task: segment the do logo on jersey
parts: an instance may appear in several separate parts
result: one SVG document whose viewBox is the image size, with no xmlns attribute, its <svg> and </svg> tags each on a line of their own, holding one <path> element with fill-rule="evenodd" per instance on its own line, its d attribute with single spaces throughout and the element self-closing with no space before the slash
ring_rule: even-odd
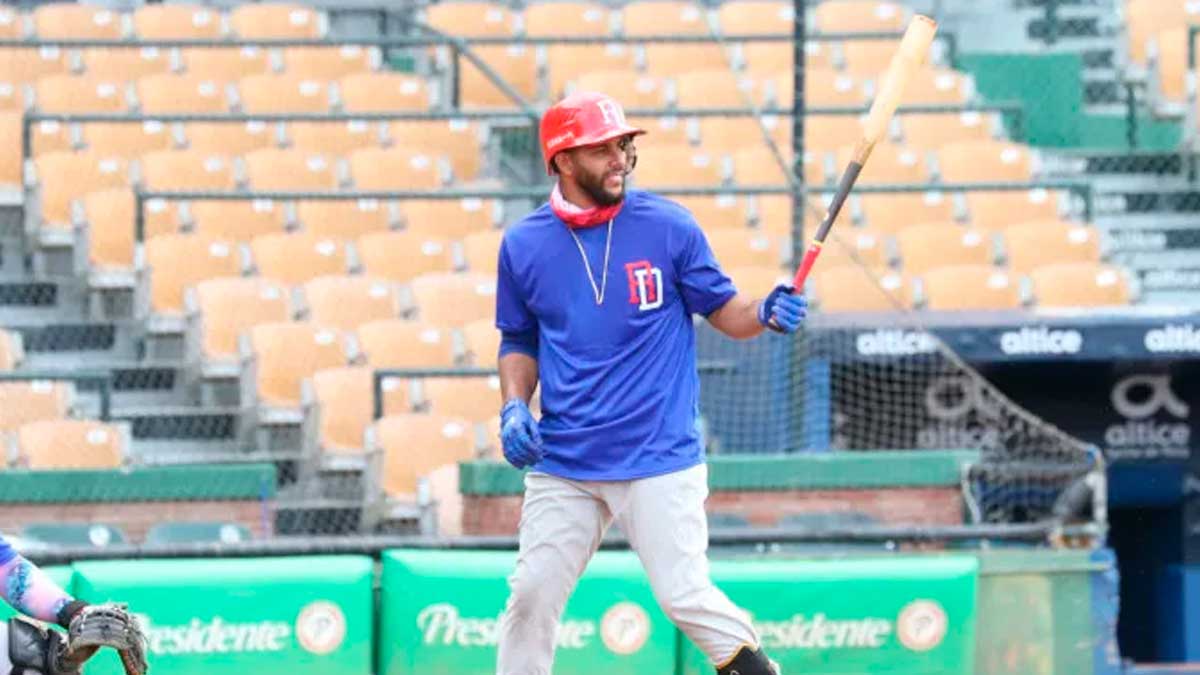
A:
<svg viewBox="0 0 1200 675">
<path fill-rule="evenodd" d="M 638 305 L 639 311 L 646 311 L 662 307 L 663 284 L 661 269 L 651 265 L 649 261 L 642 260 L 625 264 L 630 291 L 629 302 Z"/>
</svg>

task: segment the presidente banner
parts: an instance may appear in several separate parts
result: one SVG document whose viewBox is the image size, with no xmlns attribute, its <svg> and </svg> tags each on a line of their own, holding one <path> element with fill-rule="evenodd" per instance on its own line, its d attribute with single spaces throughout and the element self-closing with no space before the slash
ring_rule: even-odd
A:
<svg viewBox="0 0 1200 675">
<path fill-rule="evenodd" d="M 780 664 L 783 672 L 829 675 L 873 674 L 972 675 L 974 667 L 978 559 L 967 555 L 928 556 L 924 555 L 832 560 L 776 559 L 713 559 L 711 572 L 714 582 L 740 607 L 749 613 L 769 655 Z M 682 675 L 711 675 L 714 667 L 687 638 L 683 639 Z"/>
<path fill-rule="evenodd" d="M 219 672 L 267 675 L 370 675 L 372 671 L 373 592 L 372 587 L 373 560 L 365 556 L 308 556 L 292 558 L 244 559 L 148 560 L 121 562 L 82 562 L 75 565 L 75 592 L 83 601 L 124 601 L 139 618 L 148 637 L 148 659 L 152 671 L 174 675 L 208 675 Z M 124 671 L 112 650 L 103 650 L 87 664 L 88 675 L 118 675 Z"/>
<path fill-rule="evenodd" d="M 383 554 L 379 675 L 491 675 L 495 673 L 499 622 L 508 596 L 507 579 L 514 567 L 515 552 L 392 550 Z M 593 557 L 567 604 L 560 624 L 554 670 L 563 673 L 622 675 L 670 674 L 675 671 L 676 633 L 654 599 L 638 559 L 630 552 L 599 552 Z"/>
</svg>

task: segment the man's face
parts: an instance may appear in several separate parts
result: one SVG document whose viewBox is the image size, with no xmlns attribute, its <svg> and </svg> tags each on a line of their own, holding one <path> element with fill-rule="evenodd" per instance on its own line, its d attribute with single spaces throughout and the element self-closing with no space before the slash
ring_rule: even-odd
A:
<svg viewBox="0 0 1200 675">
<path fill-rule="evenodd" d="M 573 169 L 571 176 L 577 184 L 592 200 L 598 207 L 611 206 L 620 202 L 625 196 L 625 177 L 631 166 L 633 136 L 626 136 L 600 144 L 581 147 L 570 151 L 569 161 Z"/>
</svg>

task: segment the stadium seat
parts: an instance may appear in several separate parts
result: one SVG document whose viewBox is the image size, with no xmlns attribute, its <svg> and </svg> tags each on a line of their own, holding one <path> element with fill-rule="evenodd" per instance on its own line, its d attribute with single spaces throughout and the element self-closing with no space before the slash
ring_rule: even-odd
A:
<svg viewBox="0 0 1200 675">
<path fill-rule="evenodd" d="M 458 200 L 442 199 L 418 200 L 408 200 L 401 202 L 400 207 L 405 220 L 406 229 L 436 238 L 453 239 L 460 239 L 472 233 L 492 228 L 500 222 L 499 211 L 501 207 L 499 202 L 475 198 L 467 198 Z"/>
<path fill-rule="evenodd" d="M 347 360 L 343 335 L 337 330 L 309 321 L 284 321 L 256 324 L 247 333 L 248 360 L 242 364 L 247 374 L 253 378 L 252 385 L 256 388 L 258 406 L 297 407 L 301 399 L 301 382 L 318 370 L 346 365 Z"/>
<path fill-rule="evenodd" d="M 416 277 L 409 284 L 419 319 L 426 323 L 448 327 L 456 327 L 475 320 L 495 316 L 496 288 L 495 278 L 484 275 L 464 274 L 430 273 Z"/>
<path fill-rule="evenodd" d="M 44 420 L 64 419 L 70 415 L 75 397 L 75 386 L 68 381 L 38 380 L 30 381 L 0 381 L 0 435 L 7 434 L 15 431 L 24 424 Z"/>
<path fill-rule="evenodd" d="M 844 65 L 844 70 L 858 78 L 866 80 L 877 80 L 886 72 L 895 54 L 900 43 L 898 39 L 848 39 L 839 43 Z"/>
<path fill-rule="evenodd" d="M 7 371 L 12 370 L 20 366 L 24 360 L 23 341 L 19 333 L 0 329 L 0 371 Z"/>
<path fill-rule="evenodd" d="M 272 68 L 268 50 L 254 45 L 238 48 L 217 48 L 213 47 L 185 48 L 181 50 L 181 58 L 187 75 L 197 79 L 214 81 L 222 84 L 234 82 L 247 77 L 270 73 Z"/>
<path fill-rule="evenodd" d="M 216 191 L 233 190 L 236 184 L 232 163 L 224 157 L 207 153 L 188 150 L 179 150 L 147 153 L 139 161 L 141 183 L 145 189 L 155 191 L 185 190 L 206 191 Z"/>
<path fill-rule="evenodd" d="M 274 128 L 260 121 L 247 122 L 190 122 L 185 124 L 183 134 L 189 150 L 232 156 L 246 155 L 257 150 L 270 148 L 276 144 L 274 133 Z"/>
<path fill-rule="evenodd" d="M 499 248 L 504 234 L 502 230 L 489 230 L 469 235 L 462 240 L 462 250 L 467 270 L 473 273 L 493 276 L 497 274 Z"/>
<path fill-rule="evenodd" d="M 349 270 L 347 246 L 345 240 L 304 232 L 290 232 L 261 235 L 252 239 L 249 243 L 254 266 L 260 275 L 294 286 L 321 276 L 333 276 L 347 274 Z"/>
<path fill-rule="evenodd" d="M 794 56 L 792 44 L 788 42 L 746 42 L 738 44 L 745 74 L 756 80 L 767 80 L 790 71 L 794 71 Z M 805 46 L 804 67 L 808 70 L 833 68 L 831 50 L 825 42 L 808 41 Z M 779 101 L 783 106 L 788 107 L 786 101 Z"/>
<path fill-rule="evenodd" d="M 87 4 L 81 4 L 66 2 L 54 2 L 38 5 L 32 12 L 33 33 L 39 40 L 118 40 L 125 36 L 120 14 L 108 8 Z"/>
<path fill-rule="evenodd" d="M 817 264 L 830 268 L 845 265 L 859 265 L 875 270 L 887 268 L 890 263 L 890 254 L 886 243 L 887 235 L 865 228 L 846 228 L 839 230 L 835 228 L 830 233 L 823 248 Z"/>
<path fill-rule="evenodd" d="M 985 141 L 993 137 L 988 118 L 979 112 L 970 111 L 959 113 L 904 114 L 899 116 L 905 146 L 916 149 L 937 149 L 949 143 L 964 141 Z"/>
<path fill-rule="evenodd" d="M 21 538 L 47 544 L 63 546 L 84 546 L 105 547 L 110 545 L 127 543 L 127 539 L 122 530 L 112 525 L 101 523 L 73 522 L 37 522 L 26 524 L 21 530 Z"/>
<path fill-rule="evenodd" d="M 379 68 L 381 57 L 377 48 L 346 44 L 338 46 L 298 47 L 286 47 L 281 50 L 283 69 L 289 72 L 320 80 L 335 80 L 352 74 L 372 71 Z"/>
<path fill-rule="evenodd" d="M 669 186 L 675 187 L 721 186 L 724 182 L 722 163 L 719 158 L 694 148 L 686 146 L 663 146 L 639 152 L 639 161 L 636 170 L 632 175 L 633 183 L 639 187 L 651 189 Z"/>
<path fill-rule="evenodd" d="M 1066 262 L 1040 266 L 1032 270 L 1029 274 L 1031 280 L 1035 305 L 1042 308 L 1092 308 L 1128 305 L 1133 297 L 1129 281 L 1124 271 L 1114 266 L 1095 262 Z"/>
<path fill-rule="evenodd" d="M 636 54 L 632 45 L 620 43 L 598 44 L 574 44 L 545 44 L 548 91 L 549 99 L 556 100 L 563 95 L 568 84 L 591 72 L 616 70 L 621 71 L 636 70 Z M 560 3 L 539 3 L 530 7 L 554 7 Z M 626 102 L 626 107 L 634 107 Z"/>
<path fill-rule="evenodd" d="M 768 235 L 750 230 L 722 229 L 715 229 L 704 233 L 719 264 L 723 267 L 740 267 L 759 266 L 773 269 L 779 266 L 782 261 L 781 252 L 778 242 Z"/>
<path fill-rule="evenodd" d="M 0 81 L 0 110 L 9 111 L 23 111 L 31 101 L 30 97 L 27 93 L 26 88 L 22 82 Z"/>
<path fill-rule="evenodd" d="M 296 203 L 295 210 L 297 219 L 305 231 L 317 235 L 350 239 L 360 237 L 367 234 L 387 231 L 393 221 L 387 203 L 372 199 L 364 199 L 346 200 L 303 200 Z M 363 247 L 359 246 L 360 256 Z"/>
<path fill-rule="evenodd" d="M 1034 171 L 1032 153 L 1027 147 L 1003 141 L 984 140 L 980 141 L 964 141 L 943 145 L 938 152 L 941 181 L 952 183 L 987 182 L 1030 182 L 1033 178 Z"/>
<path fill-rule="evenodd" d="M 790 154 L 791 148 L 791 136 L 790 119 L 765 115 L 760 118 L 749 116 L 728 117 L 724 116 L 705 116 L 697 118 L 701 146 L 708 152 L 725 153 L 733 153 L 739 150 L 766 144 L 766 138 Z M 744 107 L 744 103 L 738 103 L 733 107 Z"/>
<path fill-rule="evenodd" d="M 15 40 L 25 37 L 25 29 L 24 14 L 15 8 L 11 7 L 0 8 L 0 39 Z"/>
<path fill-rule="evenodd" d="M 86 152 L 73 153 L 59 152 L 44 155 L 34 159 L 36 181 L 40 194 L 40 214 L 43 225 L 62 227 L 71 221 L 70 204 L 89 192 L 126 186 L 128 179 L 128 164 L 119 158 L 102 156 Z"/>
<path fill-rule="evenodd" d="M 296 114 L 301 113 L 316 114 L 330 112 L 331 100 L 328 81 L 312 78 L 304 73 L 272 73 L 244 77 L 237 81 L 236 86 L 242 111 L 247 114 Z"/>
<path fill-rule="evenodd" d="M 16 463 L 19 467 L 32 470 L 63 469 L 114 469 L 125 463 L 128 444 L 128 430 L 119 426 L 94 420 L 72 419 L 56 419 L 31 422 L 21 425 L 16 431 Z"/>
<path fill-rule="evenodd" d="M 132 18 L 134 32 L 141 40 L 215 40 L 223 36 L 222 20 L 219 12 L 209 7 L 187 4 L 163 4 L 143 4 L 134 10 Z"/>
<path fill-rule="evenodd" d="M 498 376 L 486 377 L 437 377 L 415 378 L 419 397 L 416 402 L 423 411 L 438 415 L 458 417 L 476 424 L 482 424 L 492 417 L 503 402 L 500 391 L 500 381 Z"/>
<path fill-rule="evenodd" d="M 82 133 L 84 144 L 89 151 L 103 155 L 116 156 L 126 160 L 132 160 L 145 153 L 166 150 L 172 147 L 174 140 L 168 126 L 156 120 L 147 120 L 142 122 L 123 123 L 91 122 L 82 125 Z"/>
<path fill-rule="evenodd" d="M 196 317 L 197 334 L 193 338 L 197 356 L 206 360 L 228 360 L 236 358 L 240 334 L 258 323 L 289 320 L 293 312 L 287 287 L 277 281 L 259 277 L 226 277 L 204 280 L 194 285 L 184 296 L 188 313 Z"/>
<path fill-rule="evenodd" d="M 1004 270 L 985 264 L 949 264 L 925 270 L 920 277 L 925 309 L 937 311 L 992 310 L 1019 309 L 1023 303 L 1018 281 Z"/>
<path fill-rule="evenodd" d="M 182 544 L 213 543 L 230 544 L 253 540 L 254 536 L 244 525 L 228 522 L 161 522 L 153 525 L 146 531 L 145 544 Z"/>
<path fill-rule="evenodd" d="M 819 261 L 815 266 L 809 279 L 813 287 L 813 296 L 820 311 L 826 313 L 857 312 L 881 312 L 892 311 L 912 305 L 912 282 L 906 275 L 886 269 L 872 270 L 858 266 L 846 265 L 834 267 L 823 267 Z"/>
<path fill-rule="evenodd" d="M 848 0 L 828 1 L 817 4 L 815 11 L 815 28 L 821 32 L 892 32 L 905 30 L 908 10 L 896 3 L 874 0 Z"/>
<path fill-rule="evenodd" d="M 387 132 L 391 143 L 402 148 L 418 149 L 447 158 L 456 181 L 469 181 L 478 177 L 484 163 L 483 136 L 486 130 L 477 123 L 458 119 L 448 120 L 418 121 L 414 120 L 394 121 L 388 123 Z"/>
<path fill-rule="evenodd" d="M 902 268 L 910 275 L 918 276 L 929 270 L 942 265 L 992 265 L 996 259 L 991 239 L 985 231 L 973 228 L 966 228 L 952 222 L 935 222 L 910 225 L 899 230 L 895 235 Z"/>
<path fill-rule="evenodd" d="M 238 276 L 242 270 L 242 262 L 233 241 L 214 238 L 198 234 L 172 234 L 152 237 L 144 243 L 145 265 L 149 279 L 149 307 L 154 314 L 180 315 L 184 308 L 184 293 L 186 288 L 206 279 Z"/>
<path fill-rule="evenodd" d="M 720 5 L 717 14 L 720 31 L 726 35 L 767 35 L 787 33 L 793 29 L 795 21 L 794 5 L 776 0 L 731 0 Z"/>
<path fill-rule="evenodd" d="M 702 229 L 707 230 L 726 228 L 739 229 L 745 229 L 748 225 L 744 209 L 737 196 L 728 194 L 710 195 L 675 196 L 670 198 L 689 211 Z"/>
<path fill-rule="evenodd" d="M 754 267 L 729 267 L 725 269 L 726 274 L 730 277 L 739 292 L 747 293 L 754 297 L 766 297 L 777 284 L 784 283 L 791 283 L 791 274 L 779 267 Z"/>
<path fill-rule="evenodd" d="M 793 210 L 791 196 L 782 194 L 759 194 L 747 198 L 747 214 L 758 231 L 777 237 L 791 237 Z"/>
<path fill-rule="evenodd" d="M 868 101 L 861 81 L 851 75 L 830 69 L 814 68 L 805 73 L 805 91 L 806 105 L 815 107 L 822 106 L 835 107 L 864 106 Z M 785 72 L 775 78 L 776 92 L 775 103 L 785 107 L 790 107 L 794 90 L 793 73 Z"/>
<path fill-rule="evenodd" d="M 689 124 L 683 118 L 675 116 L 645 117 L 627 116 L 627 122 L 632 126 L 646 130 L 647 134 L 637 137 L 634 142 L 637 147 L 650 147 L 658 145 L 686 145 L 691 143 Z"/>
<path fill-rule="evenodd" d="M 573 89 L 583 91 L 602 91 L 621 102 L 625 109 L 654 108 L 662 108 L 665 104 L 665 85 L 662 78 L 643 74 L 631 69 L 623 70 L 596 70 L 585 73 L 572 82 Z"/>
<path fill-rule="evenodd" d="M 1019 274 L 1027 274 L 1037 267 L 1060 262 L 1099 263 L 1101 258 L 1101 245 L 1099 232 L 1095 228 L 1084 225 L 1054 220 L 1046 221 L 1029 221 L 1008 226 L 1002 232 L 1008 269 Z"/>
<path fill-rule="evenodd" d="M 338 188 L 338 178 L 333 162 L 323 155 L 297 150 L 269 148 L 247 153 L 242 159 L 245 170 L 246 182 L 250 188 L 258 190 L 277 190 L 294 191 L 299 190 L 322 191 L 332 190 Z"/>
<path fill-rule="evenodd" d="M 230 27 L 234 35 L 244 40 L 273 39 L 310 39 L 323 37 L 322 17 L 312 8 L 297 4 L 263 2 L 259 3 L 235 5 L 230 11 L 228 17 Z"/>
<path fill-rule="evenodd" d="M 515 31 L 515 18 L 513 12 L 499 3 L 465 1 L 466 2 L 444 2 L 428 5 L 425 9 L 425 20 L 428 25 L 442 32 L 463 37 L 500 37 L 513 35 Z"/>
<path fill-rule="evenodd" d="M 127 188 L 115 188 L 90 192 L 82 197 L 82 224 L 86 225 L 88 264 L 93 268 L 92 272 L 127 270 L 133 267 L 135 242 L 134 221 L 135 206 L 133 191 Z M 151 230 L 146 233 L 151 236 L 159 233 Z"/>
<path fill-rule="evenodd" d="M 769 186 L 787 186 L 791 177 L 791 171 L 780 165 L 774 154 L 765 146 L 748 146 L 737 151 L 732 155 L 734 181 L 740 185 Z M 809 185 L 819 185 L 825 182 L 821 167 L 815 160 L 812 153 L 806 153 L 803 165 L 805 183 Z M 782 148 L 781 154 L 785 162 L 790 164 L 792 155 L 790 148 Z"/>
<path fill-rule="evenodd" d="M 134 84 L 134 88 L 140 110 L 144 114 L 150 115 L 161 114 L 219 114 L 228 112 L 229 106 L 225 83 L 200 75 L 190 73 L 185 75 L 167 74 L 152 75 L 138 79 Z"/>
<path fill-rule="evenodd" d="M 645 64 L 645 71 L 648 75 L 664 78 L 677 78 L 698 70 L 730 72 L 734 64 L 732 57 L 721 44 L 713 42 L 689 43 L 671 43 L 653 42 L 645 44 L 642 48 Z"/>
<path fill-rule="evenodd" d="M 65 152 L 77 149 L 79 132 L 79 125 L 65 124 L 57 120 L 43 120 L 29 126 L 30 146 L 31 157 L 37 157 L 52 152 Z M 20 129 L 12 136 L 14 143 L 11 147 L 16 158 L 20 160 Z M 14 111 L 18 116 L 18 128 L 20 125 L 20 111 Z"/>
<path fill-rule="evenodd" d="M 804 131 L 804 146 L 806 152 L 823 152 L 834 151 L 844 146 L 856 143 L 863 133 L 863 127 L 858 115 L 818 115 L 810 114 L 803 117 Z"/>
<path fill-rule="evenodd" d="M 126 87 L 123 82 L 97 79 L 84 75 L 54 75 L 38 79 L 34 84 L 34 106 L 39 112 L 70 114 L 82 113 L 103 114 L 118 114 L 127 112 L 128 106 L 125 91 Z"/>
<path fill-rule="evenodd" d="M 312 122 L 288 122 L 286 132 L 290 147 L 310 153 L 331 156 L 346 155 L 356 150 L 380 146 L 380 131 L 378 126 L 373 123 L 360 120 Z"/>
<path fill-rule="evenodd" d="M 169 50 L 152 47 L 145 47 L 138 49 L 104 48 L 90 48 L 83 50 L 81 55 L 82 69 L 87 76 L 100 81 L 126 82 L 153 75 L 167 73 L 172 69 Z"/>
<path fill-rule="evenodd" d="M 1053 220 L 1059 218 L 1059 197 L 1057 193 L 1038 188 L 1028 190 L 992 191 L 970 191 L 965 194 L 965 201 L 969 215 L 969 221 L 973 226 L 984 229 L 995 230 L 1013 223 L 1038 220 Z"/>
<path fill-rule="evenodd" d="M 385 279 L 356 275 L 321 276 L 302 285 L 302 294 L 308 320 L 344 331 L 351 331 L 361 324 L 373 321 L 390 319 L 399 316 L 401 307 L 396 288 Z"/>
<path fill-rule="evenodd" d="M 436 189 L 443 185 L 443 166 L 440 158 L 419 149 L 393 147 L 361 149 L 348 155 L 347 162 L 351 179 L 358 190 L 409 190 Z"/>
<path fill-rule="evenodd" d="M 706 35 L 710 33 L 703 6 L 695 3 L 678 0 L 639 0 L 630 2 L 622 7 L 620 18 L 623 34 L 629 37 L 655 35 Z"/>
<path fill-rule="evenodd" d="M 0 82 L 14 83 L 31 83 L 41 78 L 67 74 L 71 67 L 68 61 L 68 50 L 54 48 L 42 49 L 33 49 L 17 47 L 0 47 Z"/>
<path fill-rule="evenodd" d="M 364 273 L 373 276 L 396 282 L 407 282 L 422 274 L 433 272 L 449 272 L 453 270 L 452 250 L 447 239 L 433 237 L 418 231 L 389 231 L 366 234 L 357 240 L 356 248 Z"/>
<path fill-rule="evenodd" d="M 920 192 L 878 193 L 858 195 L 857 202 L 862 214 L 864 224 L 881 232 L 894 233 L 908 226 L 928 222 L 948 222 L 955 218 L 954 202 L 949 194 L 936 191 Z"/>
<path fill-rule="evenodd" d="M 337 83 L 341 108 L 348 113 L 386 112 L 412 110 L 428 110 L 431 105 L 431 94 L 424 79 L 416 75 L 388 72 L 366 72 L 348 75 L 339 79 Z"/>
<path fill-rule="evenodd" d="M 287 215 L 282 204 L 271 200 L 256 199 L 235 201 L 201 200 L 190 202 L 186 208 L 195 233 L 236 242 L 247 242 L 255 237 L 285 231 Z"/>
<path fill-rule="evenodd" d="M 964 104 L 970 99 L 972 87 L 970 80 L 962 73 L 947 69 L 930 69 L 917 70 L 910 79 L 901 98 L 901 105 L 959 105 Z"/>
<path fill-rule="evenodd" d="M 364 432 L 371 423 L 374 406 L 374 368 L 370 366 L 347 366 L 317 370 L 310 377 L 313 411 L 308 414 L 316 418 L 315 441 L 323 452 L 344 455 L 362 453 L 364 445 Z M 383 411 L 386 415 L 403 413 L 411 409 L 406 381 L 391 377 L 382 379 Z"/>
<path fill-rule="evenodd" d="M 379 486 L 386 497 L 408 500 L 415 498 L 420 480 L 439 466 L 466 461 L 474 457 L 475 437 L 470 424 L 467 420 L 430 414 L 402 414 L 386 416 L 374 422 L 368 432 L 373 445 L 368 449 L 381 454 Z"/>
<path fill-rule="evenodd" d="M 1193 3 L 1180 0 L 1127 0 L 1124 4 L 1124 25 L 1128 41 L 1128 57 L 1131 62 L 1137 64 L 1144 64 L 1147 60 L 1149 44 L 1154 37 L 1164 30 L 1196 23 L 1200 20 L 1200 8 Z"/>
<path fill-rule="evenodd" d="M 758 99 L 753 82 L 727 69 L 708 69 L 696 68 L 674 77 L 675 89 L 675 105 L 680 108 L 739 108 L 746 107 Z"/>
<path fill-rule="evenodd" d="M 477 320 L 463 325 L 459 329 L 462 334 L 465 346 L 465 359 L 471 365 L 481 368 L 497 368 L 498 355 L 501 338 L 501 333 L 496 327 L 493 320 L 489 318 Z"/>
<path fill-rule="evenodd" d="M 536 100 L 538 93 L 538 69 L 535 49 L 531 46 L 517 44 L 513 45 L 479 45 L 472 48 L 473 53 L 493 70 L 504 82 L 527 102 Z M 461 108 L 494 108 L 511 109 L 517 104 L 500 89 L 466 56 L 460 56 L 458 64 L 459 73 L 458 102 Z"/>
<path fill-rule="evenodd" d="M 872 151 L 869 160 L 863 168 L 856 184 L 907 184 L 926 183 L 930 181 L 930 173 L 922 152 L 897 145 L 886 143 L 878 143 Z M 840 173 L 850 162 L 853 157 L 854 146 L 844 146 L 837 151 L 835 165 Z"/>
<path fill-rule="evenodd" d="M 1176 26 L 1162 30 L 1155 34 L 1149 44 L 1156 75 L 1158 94 L 1167 101 L 1182 102 L 1187 98 L 1187 80 L 1188 76 L 1187 53 L 1188 26 Z"/>
<path fill-rule="evenodd" d="M 391 318 L 362 323 L 355 331 L 359 350 L 365 363 L 377 368 L 421 368 L 454 366 L 456 359 L 456 351 L 453 337 L 448 329 L 420 321 Z"/>
</svg>

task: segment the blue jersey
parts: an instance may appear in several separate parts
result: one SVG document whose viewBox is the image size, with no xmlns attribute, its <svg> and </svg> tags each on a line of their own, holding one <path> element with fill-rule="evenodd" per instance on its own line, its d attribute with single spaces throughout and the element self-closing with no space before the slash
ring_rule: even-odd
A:
<svg viewBox="0 0 1200 675">
<path fill-rule="evenodd" d="M 17 554 L 17 553 L 6 539 L 0 534 L 0 567 L 12 560 Z"/>
<path fill-rule="evenodd" d="M 680 470 L 704 461 L 697 425 L 699 390 L 692 315 L 707 315 L 727 303 L 736 293 L 733 283 L 721 269 L 692 214 L 676 203 L 646 192 L 630 190 L 613 224 L 607 269 L 608 223 L 570 230 L 546 204 L 506 230 L 500 250 L 497 289 L 497 328 L 508 333 L 536 333 L 542 415 L 539 426 L 547 455 L 532 469 L 578 480 L 628 480 Z M 591 268 L 591 281 L 579 248 L 581 244 Z M 603 290 L 602 303 L 597 303 L 596 290 Z"/>
</svg>

